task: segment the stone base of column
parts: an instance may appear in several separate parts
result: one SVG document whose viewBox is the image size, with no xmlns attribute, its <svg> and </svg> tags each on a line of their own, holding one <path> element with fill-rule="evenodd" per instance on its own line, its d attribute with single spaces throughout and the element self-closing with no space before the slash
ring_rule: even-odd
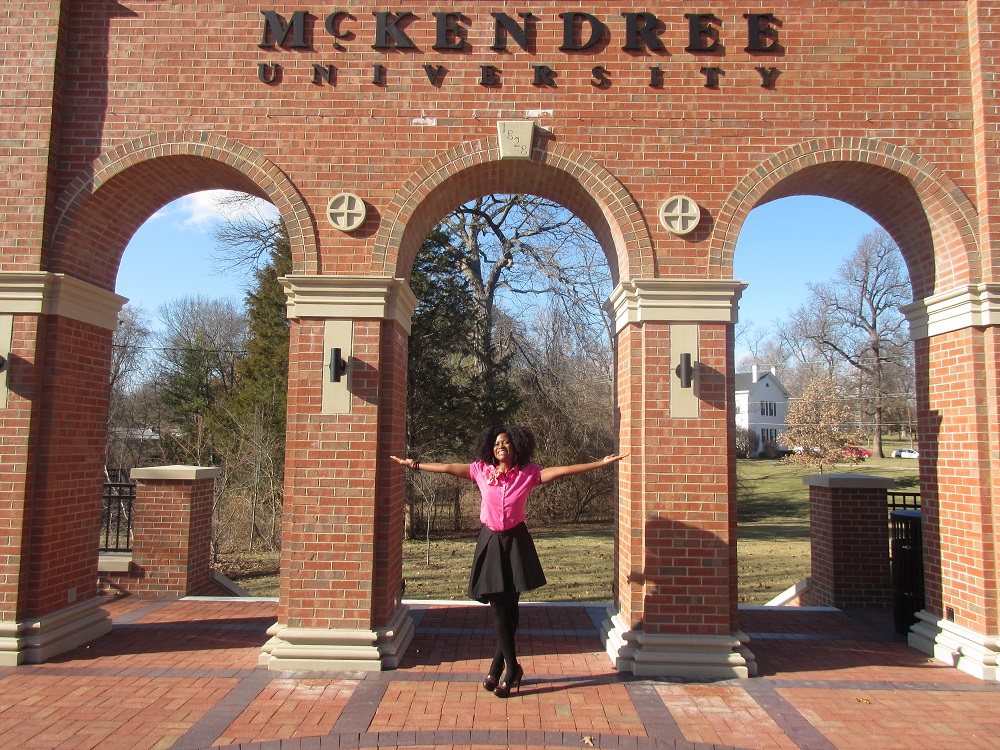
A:
<svg viewBox="0 0 1000 750">
<path fill-rule="evenodd" d="M 982 680 L 993 681 L 1000 680 L 1000 635 L 985 636 L 946 620 L 940 619 L 924 610 L 915 614 L 919 621 L 912 626 L 908 635 L 908 644 L 912 647 L 958 669 Z"/>
<path fill-rule="evenodd" d="M 271 670 L 310 671 L 382 671 L 396 668 L 413 637 L 414 629 L 406 605 L 400 605 L 388 627 L 371 630 L 304 628 L 291 628 L 276 624 L 267 631 L 272 637 L 262 648 L 258 664 Z"/>
<path fill-rule="evenodd" d="M 18 621 L 0 621 L 0 666 L 11 666 L 41 663 L 57 655 L 100 637 L 111 631 L 112 625 L 109 615 L 101 606 L 102 602 L 95 597 L 46 616 Z"/>
<path fill-rule="evenodd" d="M 646 634 L 640 629 L 630 629 L 613 609 L 608 609 L 609 618 L 602 624 L 602 636 L 609 656 L 618 671 L 645 677 L 680 677 L 692 679 L 718 679 L 745 678 L 757 675 L 755 657 L 745 645 L 749 639 L 745 634 L 738 632 L 731 636 L 691 635 L 675 634 L 660 635 Z"/>
</svg>

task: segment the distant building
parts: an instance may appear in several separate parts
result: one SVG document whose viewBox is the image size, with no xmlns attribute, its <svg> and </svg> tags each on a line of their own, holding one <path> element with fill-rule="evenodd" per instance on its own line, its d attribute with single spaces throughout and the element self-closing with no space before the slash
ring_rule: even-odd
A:
<svg viewBox="0 0 1000 750">
<path fill-rule="evenodd" d="M 757 365 L 753 365 L 750 372 L 737 373 L 735 398 L 736 408 L 736 426 L 755 432 L 759 440 L 757 455 L 767 442 L 777 442 L 778 435 L 786 429 L 789 394 L 777 377 L 774 369 L 761 373 Z"/>
</svg>

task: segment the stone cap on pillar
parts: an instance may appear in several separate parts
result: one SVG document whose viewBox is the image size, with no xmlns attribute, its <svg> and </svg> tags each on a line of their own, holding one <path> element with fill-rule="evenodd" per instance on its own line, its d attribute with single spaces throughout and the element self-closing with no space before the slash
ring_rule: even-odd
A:
<svg viewBox="0 0 1000 750">
<path fill-rule="evenodd" d="M 170 465 L 153 467 L 135 468 L 130 471 L 130 478 L 137 480 L 152 480 L 156 479 L 179 480 L 186 480 L 215 479 L 221 475 L 221 469 L 216 467 L 205 467 L 182 465 Z"/>
<path fill-rule="evenodd" d="M 815 474 L 803 476 L 803 483 L 808 486 L 821 487 L 835 489 L 888 489 L 895 486 L 895 480 L 890 478 L 851 473 L 841 473 L 837 474 Z"/>
</svg>

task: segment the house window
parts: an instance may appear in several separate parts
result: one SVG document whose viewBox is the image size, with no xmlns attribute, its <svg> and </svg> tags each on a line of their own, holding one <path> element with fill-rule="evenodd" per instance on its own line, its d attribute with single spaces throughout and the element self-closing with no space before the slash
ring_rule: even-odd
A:
<svg viewBox="0 0 1000 750">
<path fill-rule="evenodd" d="M 760 401 L 760 415 L 772 417 L 776 416 L 777 410 L 777 406 L 776 402 L 764 401 Z"/>
<path fill-rule="evenodd" d="M 761 438 L 761 443 L 777 442 L 778 430 L 774 428 L 762 428 L 760 432 Z"/>
</svg>

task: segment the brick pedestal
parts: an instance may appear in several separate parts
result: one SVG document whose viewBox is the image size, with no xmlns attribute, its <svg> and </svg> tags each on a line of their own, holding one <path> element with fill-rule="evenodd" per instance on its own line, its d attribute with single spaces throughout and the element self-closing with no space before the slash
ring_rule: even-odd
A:
<svg viewBox="0 0 1000 750">
<path fill-rule="evenodd" d="M 131 477 L 137 481 L 133 529 L 134 541 L 130 571 L 125 575 L 103 577 L 114 586 L 130 593 L 170 597 L 205 594 L 217 591 L 210 579 L 212 512 L 215 479 L 220 475 L 220 469 L 189 466 L 164 466 L 132 470 Z"/>
<path fill-rule="evenodd" d="M 809 487 L 811 530 L 812 580 L 810 589 L 803 594 L 801 602 L 805 605 L 845 608 L 862 607 L 886 607 L 892 603 L 889 558 L 888 523 L 886 490 L 894 485 L 894 480 L 855 474 L 833 474 L 829 475 L 807 475 L 803 480 Z"/>
</svg>

